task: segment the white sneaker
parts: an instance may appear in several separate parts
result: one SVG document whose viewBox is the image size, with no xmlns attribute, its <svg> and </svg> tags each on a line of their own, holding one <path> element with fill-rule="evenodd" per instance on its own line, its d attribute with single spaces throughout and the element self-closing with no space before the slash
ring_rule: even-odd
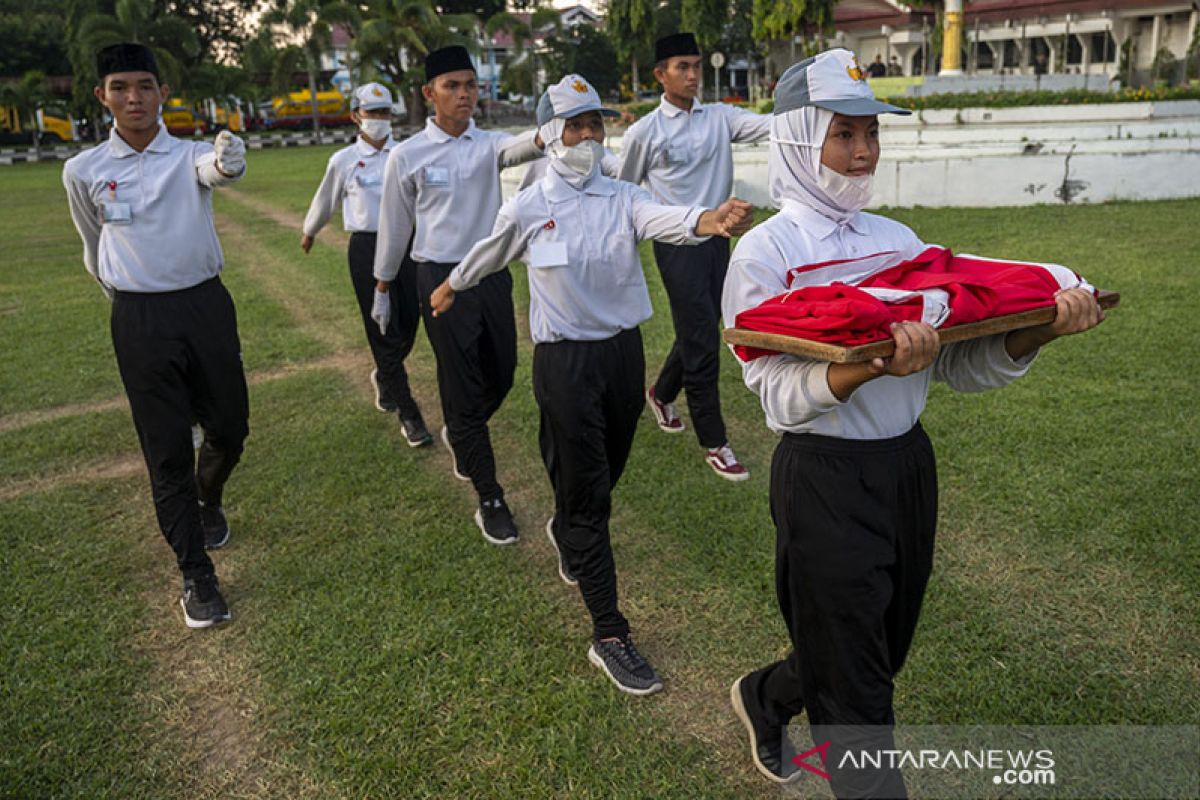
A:
<svg viewBox="0 0 1200 800">
<path fill-rule="evenodd" d="M 470 478 L 462 474 L 459 470 L 457 462 L 457 458 L 454 449 L 449 440 L 448 429 L 445 425 L 441 427 L 441 438 L 445 446 L 451 455 L 452 463 L 452 470 L 455 477 L 462 481 L 469 482 Z"/>
</svg>

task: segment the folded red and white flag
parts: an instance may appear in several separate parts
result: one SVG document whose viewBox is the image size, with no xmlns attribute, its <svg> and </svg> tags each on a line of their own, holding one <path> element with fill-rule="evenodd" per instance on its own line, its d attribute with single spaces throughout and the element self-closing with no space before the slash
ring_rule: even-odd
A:
<svg viewBox="0 0 1200 800">
<path fill-rule="evenodd" d="M 895 322 L 920 320 L 940 329 L 1052 305 L 1057 291 L 1079 287 L 1096 290 L 1074 271 L 1060 265 L 990 259 L 971 255 L 955 255 L 945 248 L 931 245 L 914 258 L 905 259 L 896 251 L 883 252 L 860 258 L 819 263 L 792 268 L 787 276 L 789 291 L 739 313 L 734 323 L 737 328 L 785 335 L 851 347 L 891 338 L 890 326 Z M 737 345 L 734 352 L 745 362 L 775 351 Z"/>
</svg>

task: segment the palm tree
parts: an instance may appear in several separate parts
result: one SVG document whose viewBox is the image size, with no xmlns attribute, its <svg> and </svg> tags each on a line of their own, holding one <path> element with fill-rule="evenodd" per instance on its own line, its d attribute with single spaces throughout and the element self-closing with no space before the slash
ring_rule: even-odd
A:
<svg viewBox="0 0 1200 800">
<path fill-rule="evenodd" d="M 539 95 L 537 56 L 536 48 L 532 46 L 538 33 L 552 27 L 556 33 L 561 33 L 561 14 L 553 8 L 541 7 L 533 11 L 528 21 L 523 20 L 510 12 L 500 11 L 487 20 L 486 31 L 490 37 L 500 30 L 506 31 L 512 39 L 514 52 L 519 56 L 526 55 L 531 59 L 530 70 L 531 94 L 535 101 Z"/>
<path fill-rule="evenodd" d="M 362 9 L 359 24 L 349 26 L 354 37 L 358 63 L 372 65 L 398 89 L 408 93 L 409 123 L 420 124 L 425 116 L 425 102 L 420 90 L 425 78 L 418 61 L 433 50 L 458 43 L 472 50 L 478 50 L 476 32 L 480 21 L 472 14 L 441 14 L 432 0 L 364 0 L 358 4 Z"/>
<path fill-rule="evenodd" d="M 40 161 L 40 127 L 38 123 L 38 110 L 48 97 L 49 91 L 45 74 L 37 69 L 25 73 L 21 79 L 9 81 L 0 86 L 0 104 L 14 107 L 31 135 L 35 161 Z"/>
<path fill-rule="evenodd" d="M 286 83 L 290 75 L 300 71 L 307 72 L 313 133 L 319 144 L 321 140 L 317 93 L 317 77 L 321 54 L 329 48 L 331 41 L 331 30 L 328 22 L 322 14 L 323 3 L 319 0 L 278 0 L 277 6 L 262 17 L 265 23 L 280 27 L 285 38 L 291 43 L 280 49 L 275 65 L 274 82 L 278 85 Z"/>
<path fill-rule="evenodd" d="M 81 62 L 90 65 L 89 72 L 95 78 L 92 54 L 103 47 L 120 42 L 137 42 L 147 45 L 154 53 L 163 81 L 170 85 L 181 85 L 185 74 L 184 61 L 199 55 L 199 43 L 192 29 L 182 19 L 168 15 L 156 16 L 156 3 L 152 0 L 116 0 L 113 14 L 92 13 L 82 18 L 75 33 L 76 45 L 88 54 Z M 84 77 L 76 73 L 76 79 Z"/>
</svg>

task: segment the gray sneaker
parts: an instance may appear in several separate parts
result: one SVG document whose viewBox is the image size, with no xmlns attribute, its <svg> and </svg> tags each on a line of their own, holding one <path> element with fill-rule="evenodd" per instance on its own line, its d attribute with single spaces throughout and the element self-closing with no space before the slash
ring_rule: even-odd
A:
<svg viewBox="0 0 1200 800">
<path fill-rule="evenodd" d="M 458 466 L 457 457 L 449 438 L 448 428 L 443 424 L 440 432 L 441 438 L 444 445 L 451 455 L 452 463 L 452 470 L 455 477 L 462 481 L 470 481 L 469 477 L 461 473 Z"/>
<path fill-rule="evenodd" d="M 589 661 L 602 670 L 620 690 L 630 694 L 642 696 L 652 694 L 661 690 L 663 685 L 661 680 L 653 668 L 640 654 L 628 634 L 620 638 L 610 638 L 594 641 L 588 652 Z"/>
<path fill-rule="evenodd" d="M 547 522 L 545 528 L 546 533 L 556 553 L 558 565 L 558 571 L 561 578 L 568 586 L 578 586 L 578 580 L 571 571 L 567 564 L 565 556 L 559 547 L 554 532 L 554 526 L 555 518 L 553 515 Z"/>
</svg>

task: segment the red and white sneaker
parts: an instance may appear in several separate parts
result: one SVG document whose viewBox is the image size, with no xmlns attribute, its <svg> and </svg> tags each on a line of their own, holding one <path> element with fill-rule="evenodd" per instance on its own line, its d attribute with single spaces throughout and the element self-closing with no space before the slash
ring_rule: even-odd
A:
<svg viewBox="0 0 1200 800">
<path fill-rule="evenodd" d="M 673 434 L 683 432 L 686 428 L 677 414 L 673 403 L 662 403 L 656 399 L 653 385 L 647 391 L 646 395 L 648 403 L 658 425 L 662 431 Z"/>
<path fill-rule="evenodd" d="M 748 470 L 738 461 L 729 445 L 725 444 L 720 447 L 708 450 L 706 454 L 706 461 L 716 474 L 723 478 L 733 481 L 742 481 L 749 478 Z"/>
</svg>

